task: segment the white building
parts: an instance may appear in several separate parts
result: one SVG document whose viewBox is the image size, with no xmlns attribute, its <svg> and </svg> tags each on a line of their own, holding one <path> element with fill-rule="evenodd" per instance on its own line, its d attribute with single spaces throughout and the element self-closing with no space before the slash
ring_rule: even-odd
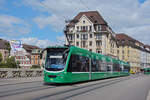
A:
<svg viewBox="0 0 150 100">
<path fill-rule="evenodd" d="M 82 48 L 89 49 L 87 50 L 99 53 L 106 55 L 117 56 L 116 49 L 115 33 L 112 30 L 108 25 L 107 23 L 97 11 L 89 11 L 87 12 L 81 12 L 68 24 L 66 26 L 65 32 L 68 39 L 68 41 L 66 37 L 66 44 L 70 44 L 67 42 L 69 41 L 71 45 L 74 45 L 79 47 Z"/>
<path fill-rule="evenodd" d="M 19 62 L 19 66 L 22 68 L 29 68 L 33 65 L 31 65 L 31 59 L 30 61 L 31 58 L 29 53 L 27 53 L 25 49 L 23 49 L 20 51 L 15 52 L 14 56 L 15 54 L 15 60 Z"/>
</svg>

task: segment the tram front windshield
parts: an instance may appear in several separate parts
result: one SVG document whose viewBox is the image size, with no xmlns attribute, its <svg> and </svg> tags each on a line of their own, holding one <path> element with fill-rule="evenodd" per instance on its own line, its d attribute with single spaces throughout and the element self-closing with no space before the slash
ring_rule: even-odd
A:
<svg viewBox="0 0 150 100">
<path fill-rule="evenodd" d="M 64 69 L 65 67 L 66 62 L 69 50 L 66 48 L 54 48 L 56 49 L 51 49 L 47 51 L 47 57 L 46 62 L 45 69 L 49 71 L 59 71 Z"/>
</svg>

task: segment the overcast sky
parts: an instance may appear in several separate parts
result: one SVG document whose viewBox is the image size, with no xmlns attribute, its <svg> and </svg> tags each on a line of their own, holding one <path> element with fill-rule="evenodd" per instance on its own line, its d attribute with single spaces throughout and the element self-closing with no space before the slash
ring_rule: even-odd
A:
<svg viewBox="0 0 150 100">
<path fill-rule="evenodd" d="M 71 19 L 79 13 L 79 12 L 84 11 L 95 10 L 99 11 L 99 12 L 108 23 L 110 25 L 114 32 L 119 33 L 125 33 L 142 42 L 146 44 L 150 44 L 150 31 L 149 33 L 150 25 L 150 0 L 0 0 L 0 38 L 9 39 L 19 39 L 28 44 L 36 45 L 41 47 L 45 47 L 49 45 L 61 44 L 64 43 L 64 36 L 63 31 L 65 24 L 65 20 L 67 20 Z"/>
</svg>

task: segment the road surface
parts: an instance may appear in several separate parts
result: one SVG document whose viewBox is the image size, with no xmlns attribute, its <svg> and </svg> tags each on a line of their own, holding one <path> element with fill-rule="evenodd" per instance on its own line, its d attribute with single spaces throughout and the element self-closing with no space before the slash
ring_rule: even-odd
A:
<svg viewBox="0 0 150 100">
<path fill-rule="evenodd" d="M 142 75 L 131 75 L 133 76 L 108 79 L 95 81 L 80 83 L 76 84 L 62 85 L 56 85 L 52 84 L 46 85 L 43 84 L 43 80 L 41 77 L 35 78 L 7 79 L 0 79 L 0 100 L 150 100 L 150 76 Z"/>
</svg>

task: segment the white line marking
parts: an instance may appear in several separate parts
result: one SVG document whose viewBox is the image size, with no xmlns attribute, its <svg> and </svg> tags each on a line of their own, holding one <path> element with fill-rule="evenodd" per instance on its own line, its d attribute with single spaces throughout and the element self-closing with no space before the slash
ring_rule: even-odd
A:
<svg viewBox="0 0 150 100">
<path fill-rule="evenodd" d="M 150 100 L 150 89 L 147 96 L 147 99 L 145 100 Z"/>
</svg>

